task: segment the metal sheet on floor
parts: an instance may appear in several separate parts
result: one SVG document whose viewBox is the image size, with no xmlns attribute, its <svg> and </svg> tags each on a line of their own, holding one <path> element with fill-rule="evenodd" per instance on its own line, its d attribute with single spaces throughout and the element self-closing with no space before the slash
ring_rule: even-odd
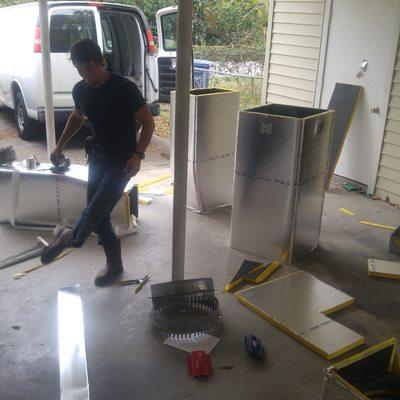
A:
<svg viewBox="0 0 400 400">
<path fill-rule="evenodd" d="M 29 227 L 33 229 L 37 227 L 53 227 L 59 224 L 65 226 L 74 227 L 86 205 L 86 193 L 88 177 L 88 166 L 72 164 L 69 170 L 64 174 L 55 174 L 48 170 L 52 164 L 43 163 L 33 170 L 27 169 L 22 162 L 15 162 L 10 166 L 0 166 L 0 222 L 10 223 L 15 227 Z M 111 221 L 118 236 L 135 232 L 136 226 L 131 215 L 129 193 L 133 186 L 132 179 L 127 185 L 123 194 L 111 214 Z"/>
<path fill-rule="evenodd" d="M 83 312 L 79 286 L 65 288 L 58 291 L 58 327 L 59 349 L 60 389 L 60 400 L 89 400 L 89 389 L 87 368 L 85 344 Z"/>
<path fill-rule="evenodd" d="M 400 279 L 400 262 L 395 262 L 373 259 L 368 259 L 368 275 L 371 276 L 392 279 Z"/>
<path fill-rule="evenodd" d="M 240 292 L 236 294 L 239 301 L 275 325 L 327 359 L 331 359 L 338 356 L 363 343 L 365 339 L 355 332 L 342 325 L 337 323 L 326 316 L 328 314 L 343 308 L 353 303 L 354 299 L 342 292 L 322 282 L 310 274 L 303 272 L 297 272 Z"/>
</svg>

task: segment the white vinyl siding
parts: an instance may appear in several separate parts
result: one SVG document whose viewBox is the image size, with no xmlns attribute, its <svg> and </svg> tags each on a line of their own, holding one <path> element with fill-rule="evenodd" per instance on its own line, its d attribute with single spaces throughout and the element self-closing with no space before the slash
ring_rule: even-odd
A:
<svg viewBox="0 0 400 400">
<path fill-rule="evenodd" d="M 277 103 L 313 107 L 314 103 L 323 24 L 325 0 L 271 0 L 270 13 L 270 21 L 268 29 L 268 35 L 266 67 L 264 78 L 264 85 L 265 103 L 273 102 Z"/>
<path fill-rule="evenodd" d="M 394 71 L 388 112 L 380 161 L 376 186 L 376 195 L 381 197 L 384 201 L 388 198 L 390 202 L 400 204 L 400 41 L 399 44 L 396 62 Z"/>
</svg>

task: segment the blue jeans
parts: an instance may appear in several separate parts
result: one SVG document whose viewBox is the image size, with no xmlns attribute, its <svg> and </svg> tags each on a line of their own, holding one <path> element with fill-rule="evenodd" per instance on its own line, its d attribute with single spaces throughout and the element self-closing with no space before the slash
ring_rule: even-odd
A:
<svg viewBox="0 0 400 400">
<path fill-rule="evenodd" d="M 110 214 L 122 196 L 124 189 L 130 178 L 123 172 L 124 164 L 118 164 L 110 162 L 100 163 L 91 160 L 89 163 L 89 173 L 87 191 L 87 207 L 83 212 L 74 230 L 74 247 L 81 247 L 93 230 L 98 236 L 100 246 L 112 241 L 117 240 L 110 221 Z"/>
</svg>

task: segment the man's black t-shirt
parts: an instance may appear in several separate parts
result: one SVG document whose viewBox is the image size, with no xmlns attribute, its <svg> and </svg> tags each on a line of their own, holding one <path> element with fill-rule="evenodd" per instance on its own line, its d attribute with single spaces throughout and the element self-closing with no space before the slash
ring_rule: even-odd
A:
<svg viewBox="0 0 400 400">
<path fill-rule="evenodd" d="M 75 108 L 81 111 L 88 119 L 92 128 L 94 140 L 94 158 L 99 160 L 114 161 L 125 163 L 132 155 L 136 147 L 136 122 L 133 114 L 141 108 L 146 102 L 137 86 L 129 80 L 116 74 L 110 73 L 109 79 L 98 87 L 91 86 L 82 80 L 75 85 L 73 89 L 72 94 L 75 104 Z"/>
</svg>

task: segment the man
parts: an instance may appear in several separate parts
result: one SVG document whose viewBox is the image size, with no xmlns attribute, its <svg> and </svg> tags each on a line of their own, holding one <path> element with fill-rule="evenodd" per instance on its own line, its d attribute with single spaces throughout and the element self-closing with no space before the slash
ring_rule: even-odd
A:
<svg viewBox="0 0 400 400">
<path fill-rule="evenodd" d="M 61 154 L 65 145 L 81 127 L 87 117 L 93 132 L 92 150 L 89 160 L 89 175 L 87 191 L 87 206 L 74 229 L 63 229 L 42 255 L 42 263 L 48 263 L 54 260 L 66 247 L 81 247 L 92 231 L 98 235 L 99 244 L 103 246 L 106 257 L 106 267 L 96 275 L 95 284 L 101 286 L 112 283 L 123 271 L 120 242 L 113 231 L 110 221 L 110 214 L 122 195 L 125 187 L 130 178 L 139 172 L 142 158 L 154 132 L 154 121 L 143 97 L 136 85 L 128 79 L 106 71 L 106 64 L 100 47 L 88 38 L 74 43 L 71 49 L 71 60 L 83 79 L 74 86 L 72 94 L 76 106 L 69 118 L 58 143 L 52 154 L 52 158 Z M 136 120 L 142 124 L 140 140 L 136 141 Z"/>
</svg>

